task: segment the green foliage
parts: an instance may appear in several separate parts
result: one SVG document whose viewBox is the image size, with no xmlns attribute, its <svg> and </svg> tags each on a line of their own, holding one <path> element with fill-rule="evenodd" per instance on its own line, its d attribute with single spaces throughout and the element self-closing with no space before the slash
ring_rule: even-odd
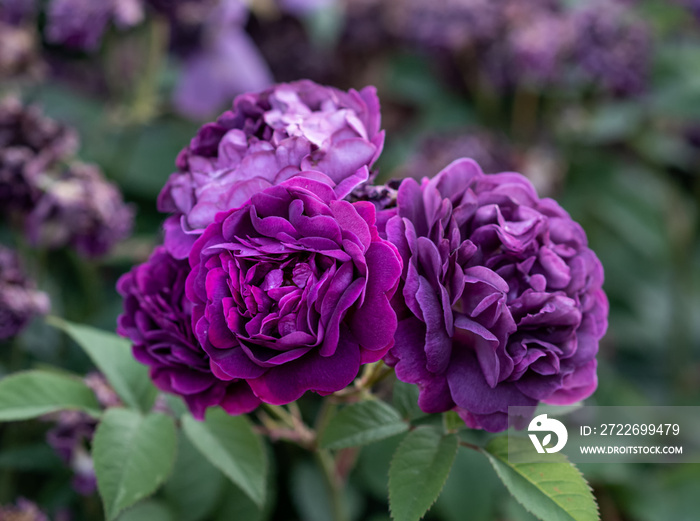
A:
<svg viewBox="0 0 700 521">
<path fill-rule="evenodd" d="M 417 386 L 412 384 L 406 383 L 396 379 L 393 385 L 393 390 L 392 399 L 393 405 L 400 413 L 405 420 L 415 420 L 426 415 L 418 405 L 419 390 Z"/>
<path fill-rule="evenodd" d="M 218 505 L 216 512 L 215 521 L 263 521 L 268 518 L 266 511 L 257 505 L 239 488 L 227 481 L 224 490 L 224 499 L 222 504 Z"/>
<path fill-rule="evenodd" d="M 464 447 L 460 447 L 448 479 L 432 511 L 445 521 L 463 521 L 467 518 L 471 521 L 492 521 L 497 518 L 495 512 L 499 497 L 506 495 L 504 490 L 488 461 L 481 453 Z"/>
<path fill-rule="evenodd" d="M 176 431 L 173 419 L 160 413 L 154 413 L 144 416 L 134 411 L 118 408 L 112 408 L 106 411 L 95 434 L 93 442 L 93 457 L 99 492 L 103 502 L 106 519 L 114 520 L 121 511 L 153 493 L 167 478 L 173 467 L 176 454 Z"/>
<path fill-rule="evenodd" d="M 308 461 L 301 461 L 291 469 L 290 490 L 293 502 L 299 514 L 299 518 L 305 521 L 324 521 L 335 519 L 332 494 L 322 473 L 317 466 Z M 351 521 L 359 521 L 364 499 L 353 486 L 347 486 L 341 491 L 337 500 L 344 519 Z"/>
<path fill-rule="evenodd" d="M 49 320 L 52 325 L 63 330 L 80 345 L 107 379 L 124 403 L 130 407 L 145 412 L 151 408 L 155 399 L 157 392 L 148 375 L 148 368 L 135 360 L 131 352 L 131 345 L 129 341 L 111 333 L 103 331 L 88 326 L 73 324 L 53 317 Z"/>
<path fill-rule="evenodd" d="M 93 392 L 79 378 L 59 373 L 35 370 L 24 372 L 16 373 L 0 380 L 0 421 L 13 421 L 34 418 L 53 412 L 64 410 L 80 410 L 96 417 L 100 415 L 99 405 Z"/>
<path fill-rule="evenodd" d="M 190 415 L 183 415 L 182 424 L 185 434 L 202 455 L 221 471 L 235 484 L 242 489 L 251 500 L 260 507 L 264 506 L 266 487 L 267 463 L 265 451 L 261 438 L 255 433 L 249 420 L 244 416 L 230 416 L 221 409 L 208 409 L 205 421 L 197 421 Z"/>
<path fill-rule="evenodd" d="M 117 519 L 117 521 L 174 521 L 177 519 L 170 508 L 163 503 L 155 500 L 147 500 L 137 504 L 123 512 Z"/>
<path fill-rule="evenodd" d="M 401 418 L 400 413 L 384 402 L 377 400 L 371 400 L 348 405 L 332 418 L 322 434 L 320 441 L 320 447 L 330 449 L 339 449 L 364 445 L 408 431 L 408 426 Z"/>
<path fill-rule="evenodd" d="M 177 457 L 172 474 L 163 487 L 163 495 L 173 507 L 174 514 L 174 521 L 199 521 L 206 518 L 215 508 L 225 484 L 224 475 L 205 458 L 198 451 L 183 433 L 179 431 Z"/>
<path fill-rule="evenodd" d="M 464 421 L 461 418 L 455 411 L 448 411 L 445 413 L 443 413 L 443 424 L 446 432 L 450 433 L 457 432 L 466 428 Z"/>
<path fill-rule="evenodd" d="M 509 460 L 509 437 L 501 436 L 492 440 L 484 451 L 500 478 L 513 496 L 529 511 L 544 521 L 599 521 L 599 516 L 596 502 L 589 486 L 579 471 L 561 454 L 546 454 L 546 462 L 541 461 L 522 463 L 514 463 Z M 510 442 L 518 445 L 511 448 L 511 455 L 523 452 L 530 454 L 534 452 L 531 444 L 527 438 L 511 438 Z"/>
<path fill-rule="evenodd" d="M 455 434 L 444 435 L 439 431 L 430 427 L 419 427 L 406 436 L 394 454 L 389 472 L 389 504 L 394 521 L 418 521 L 437 499 L 448 477 L 457 452 L 458 440 Z"/>
</svg>

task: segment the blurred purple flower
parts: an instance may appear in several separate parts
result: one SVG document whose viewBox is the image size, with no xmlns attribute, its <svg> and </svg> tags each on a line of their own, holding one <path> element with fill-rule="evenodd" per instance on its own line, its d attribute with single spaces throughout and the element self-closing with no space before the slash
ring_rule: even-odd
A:
<svg viewBox="0 0 700 521">
<path fill-rule="evenodd" d="M 20 25 L 32 18 L 35 14 L 36 10 L 36 0 L 0 0 L 0 21 L 1 21 L 14 26 Z"/>
<path fill-rule="evenodd" d="M 201 118 L 210 116 L 236 95 L 244 92 L 261 90 L 273 83 L 273 78 L 265 62 L 244 28 L 248 15 L 246 4 L 241 0 L 222 0 L 217 7 L 213 8 L 202 28 L 203 37 L 198 49 L 186 61 L 178 85 L 174 94 L 174 104 L 183 114 L 195 118 Z"/>
<path fill-rule="evenodd" d="M 195 119 L 205 118 L 219 109 L 229 100 L 242 92 L 259 90 L 273 83 L 272 76 L 264 60 L 250 38 L 241 27 L 219 36 L 215 41 L 211 42 L 202 50 L 188 59 L 184 65 L 174 96 L 174 104 L 182 114 Z"/>
<path fill-rule="evenodd" d="M 0 520 L 5 521 L 49 521 L 49 519 L 45 513 L 41 511 L 35 503 L 23 498 L 19 498 L 14 505 L 0 506 Z"/>
<path fill-rule="evenodd" d="M 25 26 L 16 27 L 0 20 L 0 80 L 25 75 L 32 77 L 38 75 L 42 68 L 38 48 L 38 39 L 34 28 Z"/>
<path fill-rule="evenodd" d="M 147 262 L 135 267 L 121 278 L 116 287 L 124 299 L 124 312 L 118 319 L 118 333 L 133 342 L 133 352 L 136 359 L 150 367 L 151 378 L 159 389 L 182 396 L 195 418 L 203 419 L 207 407 L 219 405 L 231 414 L 247 413 L 255 409 L 260 402 L 253 394 L 247 383 L 240 381 L 221 381 L 212 373 L 209 358 L 198 343 L 192 330 L 192 303 L 185 297 L 185 280 L 190 271 L 187 260 L 176 260 L 164 248 L 159 247 L 153 253 Z"/>
<path fill-rule="evenodd" d="M 691 12 L 696 18 L 700 19 L 700 0 L 675 0 L 675 2 L 683 6 Z"/>
<path fill-rule="evenodd" d="M 39 194 L 38 179 L 41 173 L 55 162 L 66 158 L 76 151 L 79 139 L 73 130 L 43 115 L 38 107 L 25 107 L 15 97 L 8 97 L 0 101 L 0 213 L 10 213 L 14 211 L 25 212 L 31 209 Z"/>
<path fill-rule="evenodd" d="M 29 238 L 33 244 L 51 248 L 61 247 L 70 244 L 80 253 L 86 256 L 98 256 L 107 252 L 116 243 L 129 236 L 132 228 L 134 211 L 132 207 L 125 204 L 119 189 L 104 178 L 98 166 L 74 162 L 69 165 L 58 175 L 53 175 L 43 180 L 42 193 L 26 220 L 26 226 Z"/>
<path fill-rule="evenodd" d="M 0 246 L 0 341 L 17 335 L 35 315 L 47 314 L 50 309 L 50 302 L 48 296 L 44 293 L 36 290 L 35 283 L 26 276 L 20 264 L 20 259 L 13 250 Z"/>
<path fill-rule="evenodd" d="M 45 35 L 48 42 L 62 45 L 76 49 L 89 51 L 96 50 L 108 25 L 112 20 L 119 28 L 127 28 L 142 22 L 144 14 L 140 0 L 50 0 L 47 10 L 47 23 L 45 31 Z"/>
<path fill-rule="evenodd" d="M 345 92 L 308 81 L 277 85 L 260 93 L 241 95 L 235 99 L 232 110 L 221 115 L 216 122 L 204 125 L 187 148 L 183 149 L 177 159 L 178 172 L 173 173 L 159 196 L 158 207 L 160 211 L 174 213 L 165 223 L 165 247 L 177 258 L 186 258 L 194 241 L 213 220 L 218 212 L 241 206 L 254 194 L 296 175 L 312 175 L 333 187 L 337 196 L 342 198 L 369 177 L 369 169 L 383 148 L 384 133 L 380 128 L 379 104 L 374 88 Z"/>
<path fill-rule="evenodd" d="M 649 27 L 643 22 L 633 17 L 630 8 L 611 0 L 603 0 L 574 11 L 573 22 L 575 29 L 574 48 L 573 52 L 575 62 L 590 80 L 617 94 L 634 94 L 640 92 L 646 84 L 651 54 L 651 39 Z"/>
<path fill-rule="evenodd" d="M 412 177 L 416 179 L 420 179 L 434 172 L 438 172 L 457 159 L 464 157 L 473 158 L 487 173 L 498 172 L 515 169 L 517 162 L 516 150 L 505 138 L 482 128 L 463 128 L 427 134 L 420 139 L 415 147 L 415 151 L 398 170 L 396 177 Z"/>
<path fill-rule="evenodd" d="M 87 446 L 92 440 L 98 423 L 94 418 L 80 411 L 61 411 L 56 413 L 45 416 L 44 419 L 56 423 L 46 434 L 47 442 L 61 459 L 73 472 L 72 485 L 75 491 L 82 495 L 90 495 L 96 491 L 97 484 L 92 457 L 88 451 Z M 97 372 L 92 372 L 85 376 L 85 382 L 94 392 L 99 404 L 103 409 L 122 406 L 120 399 L 102 374 Z"/>
<path fill-rule="evenodd" d="M 326 395 L 345 388 L 356 377 L 361 364 L 378 361 L 393 344 L 396 315 L 389 302 L 396 290 L 401 270 L 401 261 L 394 247 L 377 235 L 374 206 L 368 203 L 339 201 L 329 184 L 312 179 L 297 177 L 254 195 L 246 205 L 219 215 L 194 245 L 190 257 L 192 271 L 187 280 L 187 298 L 194 303 L 193 326 L 199 342 L 210 357 L 213 373 L 223 380 L 246 379 L 254 392 L 263 402 L 280 405 L 294 401 L 308 391 Z"/>
<path fill-rule="evenodd" d="M 47 13 L 47 25 L 45 31 L 45 35 L 48 42 L 58 44 L 77 49 L 88 50 L 93 50 L 97 48 L 111 17 L 111 2 L 106 1 L 82 0 L 51 0 Z"/>
<path fill-rule="evenodd" d="M 73 472 L 72 484 L 75 491 L 82 495 L 90 495 L 96 491 L 96 480 L 93 463 L 86 446 L 93 438 L 97 423 L 93 418 L 79 411 L 62 411 L 51 416 L 51 421 L 55 421 L 55 425 L 46 433 L 46 441 L 61 459 Z"/>
<path fill-rule="evenodd" d="M 278 5 L 282 11 L 300 16 L 306 15 L 329 7 L 338 3 L 338 0 L 277 0 Z"/>
<path fill-rule="evenodd" d="M 575 38 L 571 18 L 561 13 L 543 12 L 526 22 L 522 21 L 509 32 L 508 39 L 510 58 L 508 65 L 519 81 L 524 82 L 533 82 L 539 85 L 547 84 L 559 79 Z"/>
<path fill-rule="evenodd" d="M 500 7 L 497 2 L 490 0 L 435 0 L 428 2 L 421 0 L 400 0 L 386 4 L 389 8 L 388 17 L 389 30 L 401 38 L 429 47 L 437 47 L 458 50 L 465 46 L 475 44 L 483 40 L 492 38 L 496 32 L 501 21 Z"/>
<path fill-rule="evenodd" d="M 404 180 L 398 192 L 398 215 L 387 222 L 387 238 L 396 245 L 403 258 L 402 290 L 406 308 L 401 315 L 393 347 L 384 360 L 395 368 L 398 379 L 420 386 L 419 406 L 428 414 L 455 409 L 470 427 L 496 431 L 507 429 L 507 406 L 532 406 L 541 401 L 554 404 L 569 404 L 589 396 L 596 389 L 596 356 L 599 341 L 607 327 L 608 302 L 602 289 L 603 269 L 595 254 L 588 248 L 585 233 L 554 200 L 538 198 L 531 184 L 520 174 L 508 173 L 485 175 L 474 161 L 464 159 L 454 162 L 432 179 L 424 178 L 420 185 L 413 179 Z"/>
</svg>

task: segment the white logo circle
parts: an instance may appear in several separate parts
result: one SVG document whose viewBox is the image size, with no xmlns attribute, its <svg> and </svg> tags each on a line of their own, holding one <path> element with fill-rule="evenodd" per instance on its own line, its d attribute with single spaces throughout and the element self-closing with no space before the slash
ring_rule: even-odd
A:
<svg viewBox="0 0 700 521">
<path fill-rule="evenodd" d="M 538 453 L 555 453 L 560 451 L 565 445 L 568 439 L 568 433 L 566 428 L 562 422 L 552 418 L 548 418 L 546 414 L 542 414 L 535 417 L 529 424 L 528 431 L 533 432 L 549 432 L 549 434 L 545 435 L 541 443 L 536 434 L 528 434 L 531 440 Z M 557 443 L 552 447 L 547 447 L 551 441 L 551 432 L 557 434 Z"/>
</svg>

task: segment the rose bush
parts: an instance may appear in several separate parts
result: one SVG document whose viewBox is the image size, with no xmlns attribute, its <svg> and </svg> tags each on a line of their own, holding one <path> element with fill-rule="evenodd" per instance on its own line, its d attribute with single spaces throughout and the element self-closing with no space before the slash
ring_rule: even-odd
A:
<svg viewBox="0 0 700 521">
<path fill-rule="evenodd" d="M 356 377 L 361 364 L 379 361 L 392 346 L 397 317 L 389 302 L 396 290 L 401 270 L 401 260 L 394 246 L 379 237 L 375 225 L 375 209 L 372 203 L 339 201 L 332 187 L 322 180 L 296 177 L 254 195 L 244 206 L 219 214 L 194 245 L 190 255 L 192 271 L 187 280 L 187 296 L 193 304 L 193 324 L 196 337 L 210 358 L 213 373 L 222 380 L 244 379 L 263 402 L 280 405 L 294 401 L 309 390 L 323 395 L 344 389 Z"/>
<path fill-rule="evenodd" d="M 400 380 L 420 386 L 419 406 L 426 412 L 435 413 L 455 409 L 470 427 L 496 431 L 507 428 L 507 406 L 532 406 L 541 401 L 553 404 L 569 404 L 589 396 L 596 387 L 596 356 L 599 341 L 606 329 L 608 305 L 603 286 L 603 267 L 588 246 L 584 231 L 553 199 L 539 199 L 528 179 L 514 172 L 486 176 L 472 159 L 456 160 L 432 179 L 424 178 L 421 184 L 410 178 L 403 181 L 399 189 L 397 214 L 386 225 L 387 238 L 398 248 L 404 262 L 401 287 L 404 307 L 393 347 L 386 358 Z"/>
</svg>

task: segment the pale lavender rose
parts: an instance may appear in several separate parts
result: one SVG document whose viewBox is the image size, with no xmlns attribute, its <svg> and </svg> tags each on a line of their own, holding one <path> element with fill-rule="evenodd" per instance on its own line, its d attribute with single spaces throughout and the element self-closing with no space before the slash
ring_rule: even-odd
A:
<svg viewBox="0 0 700 521">
<path fill-rule="evenodd" d="M 248 201 L 252 195 L 308 170 L 316 171 L 316 177 L 331 186 L 338 198 L 344 197 L 369 177 L 369 170 L 383 148 L 384 133 L 380 128 L 379 102 L 374 87 L 346 92 L 318 85 L 310 81 L 277 85 L 260 93 L 240 95 L 235 99 L 232 110 L 221 115 L 216 122 L 204 125 L 186 148 L 182 150 L 177 159 L 178 171 L 172 175 L 159 196 L 158 205 L 160 211 L 174 213 L 165 223 L 165 247 L 177 258 L 186 258 L 193 243 L 219 212 L 236 208 Z"/>
<path fill-rule="evenodd" d="M 218 405 L 231 414 L 247 413 L 255 409 L 259 403 L 247 383 L 240 381 L 220 381 L 212 372 L 209 358 L 199 345 L 192 329 L 192 303 L 185 297 L 185 280 L 190 271 L 187 260 L 176 260 L 163 248 L 158 246 L 148 260 L 120 278 L 117 288 L 124 299 L 124 312 L 118 319 L 118 333 L 132 341 L 135 359 L 150 367 L 150 376 L 157 387 L 166 392 L 180 395 L 196 418 L 203 419 L 207 408 Z"/>
<path fill-rule="evenodd" d="M 596 389 L 596 356 L 598 344 L 607 327 L 608 302 L 602 289 L 603 269 L 595 254 L 588 248 L 585 233 L 553 199 L 540 199 L 527 179 L 516 173 L 485 175 L 473 160 L 461 159 L 451 164 L 430 181 L 426 177 L 420 185 L 413 179 L 404 180 L 398 191 L 398 215 L 387 223 L 387 236 L 397 247 L 403 259 L 402 290 L 406 309 L 402 312 L 393 347 L 384 360 L 395 368 L 398 379 L 420 386 L 419 406 L 428 414 L 455 409 L 470 427 L 496 431 L 507 428 L 507 406 L 533 406 L 541 401 L 553 404 L 569 404 L 589 396 Z"/>
<path fill-rule="evenodd" d="M 50 301 L 46 294 L 37 290 L 34 282 L 26 276 L 20 264 L 20 259 L 16 253 L 8 248 L 0 245 L 0 340 L 10 338 L 18 334 L 29 322 L 34 316 L 47 314 L 50 309 Z"/>
<path fill-rule="evenodd" d="M 402 262 L 394 246 L 379 237 L 375 225 L 375 208 L 371 203 L 339 201 L 329 184 L 308 178 L 296 177 L 253 196 L 246 205 L 228 212 L 220 213 L 194 245 L 190 257 L 192 271 L 187 280 L 187 297 L 194 303 L 193 324 L 198 340 L 211 359 L 213 372 L 221 379 L 245 379 L 259 399 L 267 403 L 280 405 L 294 401 L 308 391 L 325 395 L 344 389 L 357 375 L 361 364 L 379 361 L 391 347 L 396 326 L 396 315 L 389 302 L 397 288 Z"/>
</svg>

